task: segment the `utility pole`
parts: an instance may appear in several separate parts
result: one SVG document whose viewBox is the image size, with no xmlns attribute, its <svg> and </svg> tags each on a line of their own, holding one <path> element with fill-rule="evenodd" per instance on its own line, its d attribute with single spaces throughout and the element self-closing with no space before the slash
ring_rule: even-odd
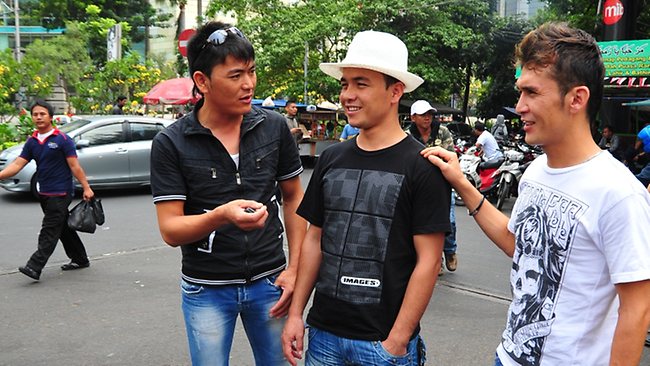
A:
<svg viewBox="0 0 650 366">
<path fill-rule="evenodd" d="M 21 46 L 19 24 L 20 23 L 19 18 L 19 0 L 14 0 L 14 4 L 15 26 L 15 58 L 17 62 L 21 62 L 21 52 L 20 50 Z"/>
</svg>

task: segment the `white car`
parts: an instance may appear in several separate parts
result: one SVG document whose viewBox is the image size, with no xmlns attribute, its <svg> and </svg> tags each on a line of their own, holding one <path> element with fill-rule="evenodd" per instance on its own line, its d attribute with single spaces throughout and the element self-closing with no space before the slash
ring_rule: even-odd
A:
<svg viewBox="0 0 650 366">
<path fill-rule="evenodd" d="M 82 119 L 76 119 L 58 128 L 65 133 L 75 141 L 79 161 L 86 174 L 88 181 L 93 189 L 111 188 L 130 188 L 150 185 L 150 152 L 153 137 L 160 131 L 170 125 L 174 121 L 155 117 L 119 115 L 103 115 L 101 116 L 87 116 Z M 31 192 L 35 197 L 38 193 L 36 163 L 32 161 L 13 177 L 0 181 L 0 187 L 12 192 Z M 0 170 L 20 155 L 24 144 L 20 144 L 0 152 Z M 76 185 L 80 188 L 79 183 L 75 181 Z"/>
</svg>

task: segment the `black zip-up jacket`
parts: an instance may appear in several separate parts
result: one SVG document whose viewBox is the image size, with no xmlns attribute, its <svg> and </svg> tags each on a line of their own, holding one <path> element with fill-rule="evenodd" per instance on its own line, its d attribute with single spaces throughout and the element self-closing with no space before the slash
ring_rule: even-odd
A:
<svg viewBox="0 0 650 366">
<path fill-rule="evenodd" d="M 243 284 L 280 272 L 287 265 L 283 249 L 283 228 L 279 216 L 279 207 L 275 198 L 277 182 L 298 176 L 302 171 L 298 149 L 282 115 L 275 112 L 255 107 L 244 116 L 240 133 L 239 168 L 221 142 L 197 121 L 196 113 L 202 104 L 198 104 L 194 112 L 186 115 L 158 134 L 153 141 L 151 156 L 151 185 L 154 203 L 171 200 L 184 200 L 184 215 L 195 215 L 203 213 L 235 199 L 248 199 L 267 204 L 269 214 L 264 228 L 252 231 L 242 231 L 234 225 L 219 227 L 207 237 L 192 244 L 182 245 L 182 275 L 185 280 L 193 283 L 209 285 Z"/>
</svg>

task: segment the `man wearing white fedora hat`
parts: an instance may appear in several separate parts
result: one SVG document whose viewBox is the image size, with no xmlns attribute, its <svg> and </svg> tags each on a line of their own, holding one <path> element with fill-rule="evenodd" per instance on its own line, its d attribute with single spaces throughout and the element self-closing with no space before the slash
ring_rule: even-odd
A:
<svg viewBox="0 0 650 366">
<path fill-rule="evenodd" d="M 390 34 L 366 30 L 355 35 L 344 60 L 339 63 L 323 63 L 320 70 L 341 81 L 340 101 L 351 125 L 360 129 L 358 137 L 332 146 L 321 154 L 298 212 L 311 223 L 303 243 L 295 290 L 282 338 L 284 356 L 293 366 L 303 355 L 304 325 L 302 315 L 314 287 L 316 291 L 307 319 L 310 329 L 306 365 L 386 365 L 390 364 L 417 365 L 424 363 L 424 344 L 419 335 L 419 322 L 431 297 L 441 263 L 444 235 L 449 231 L 450 187 L 439 171 L 429 171 L 430 165 L 422 164 L 418 154 L 423 147 L 401 129 L 398 117 L 398 104 L 403 94 L 417 88 L 424 80 L 408 71 L 408 50 L 402 41 Z"/>
</svg>

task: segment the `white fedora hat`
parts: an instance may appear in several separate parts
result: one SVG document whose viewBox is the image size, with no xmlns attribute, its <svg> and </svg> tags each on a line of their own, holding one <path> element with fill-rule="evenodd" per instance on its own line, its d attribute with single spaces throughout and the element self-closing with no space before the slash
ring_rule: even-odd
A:
<svg viewBox="0 0 650 366">
<path fill-rule="evenodd" d="M 342 76 L 342 68 L 359 68 L 373 70 L 391 76 L 405 84 L 405 92 L 410 92 L 414 90 L 425 81 L 415 74 L 408 72 L 408 50 L 404 43 L 394 35 L 382 32 L 372 31 L 364 31 L 356 34 L 349 46 L 346 56 L 343 61 L 336 63 L 321 63 L 319 66 L 322 71 L 328 75 L 340 80 Z"/>
</svg>

